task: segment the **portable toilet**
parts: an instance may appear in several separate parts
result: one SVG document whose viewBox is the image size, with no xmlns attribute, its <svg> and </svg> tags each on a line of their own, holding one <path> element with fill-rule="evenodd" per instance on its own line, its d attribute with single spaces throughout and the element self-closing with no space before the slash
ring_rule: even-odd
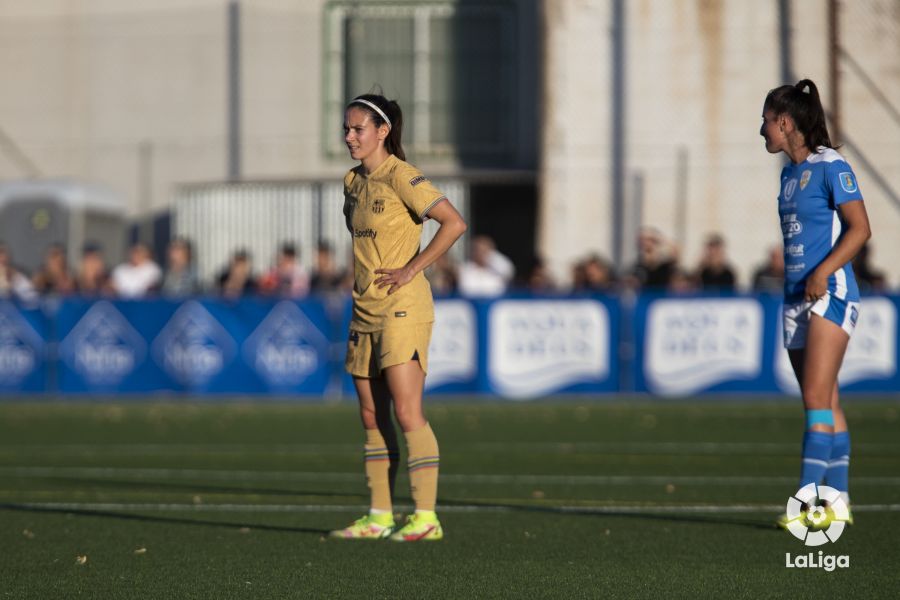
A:
<svg viewBox="0 0 900 600">
<path fill-rule="evenodd" d="M 125 260 L 127 223 L 124 197 L 103 186 L 67 179 L 0 182 L 0 239 L 10 251 L 14 264 L 30 273 L 40 267 L 47 247 L 53 244 L 59 244 L 66 248 L 70 266 L 75 266 L 85 243 L 95 243 L 102 248 L 107 264 L 111 266 Z"/>
</svg>

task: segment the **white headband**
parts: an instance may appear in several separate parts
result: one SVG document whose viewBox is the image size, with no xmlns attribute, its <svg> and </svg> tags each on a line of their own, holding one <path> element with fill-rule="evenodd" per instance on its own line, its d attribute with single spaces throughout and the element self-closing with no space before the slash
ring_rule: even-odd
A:
<svg viewBox="0 0 900 600">
<path fill-rule="evenodd" d="M 378 106 L 371 102 L 365 99 L 360 98 L 356 98 L 350 102 L 351 105 L 355 103 L 361 103 L 366 105 L 372 109 L 382 118 L 389 128 L 392 128 L 392 124 L 390 120 L 385 113 Z"/>
</svg>

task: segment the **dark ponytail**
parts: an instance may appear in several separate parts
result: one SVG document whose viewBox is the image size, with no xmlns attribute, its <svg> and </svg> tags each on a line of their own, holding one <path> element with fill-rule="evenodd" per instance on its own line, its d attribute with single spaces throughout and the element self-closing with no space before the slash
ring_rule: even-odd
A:
<svg viewBox="0 0 900 600">
<path fill-rule="evenodd" d="M 813 152 L 818 152 L 818 147 L 834 148 L 828 133 L 824 109 L 822 105 L 817 87 L 813 81 L 808 79 L 802 79 L 794 85 L 784 85 L 769 91 L 764 103 L 764 112 L 771 110 L 777 116 L 786 114 L 792 118 L 797 128 L 803 136 L 806 147 Z"/>
<path fill-rule="evenodd" d="M 402 160 L 407 160 L 401 143 L 402 131 L 402 112 L 398 103 L 393 100 L 389 100 L 381 94 L 363 94 L 353 99 L 348 105 L 358 107 L 367 111 L 376 127 L 386 124 L 389 126 L 389 132 L 385 142 L 385 149 L 391 154 Z M 384 115 L 371 107 L 368 103 L 375 105 Z M 389 123 L 385 120 L 384 116 L 390 121 Z"/>
</svg>

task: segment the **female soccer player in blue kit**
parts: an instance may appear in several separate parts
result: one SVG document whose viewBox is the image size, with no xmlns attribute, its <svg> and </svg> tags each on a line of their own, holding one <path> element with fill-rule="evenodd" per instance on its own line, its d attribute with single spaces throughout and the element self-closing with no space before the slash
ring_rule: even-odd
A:
<svg viewBox="0 0 900 600">
<path fill-rule="evenodd" d="M 760 132 L 770 153 L 784 153 L 791 160 L 782 170 L 778 207 L 784 242 L 785 275 L 783 324 L 785 346 L 801 389 L 806 416 L 800 485 L 825 483 L 841 492 L 842 497 L 849 507 L 848 484 L 850 443 L 847 425 L 839 400 L 837 376 L 850 338 L 858 319 L 859 291 L 850 263 L 871 235 L 867 214 L 856 178 L 850 166 L 834 148 L 827 130 L 825 116 L 816 85 L 805 78 L 794 85 L 785 85 L 771 90 L 765 99 Z"/>
</svg>

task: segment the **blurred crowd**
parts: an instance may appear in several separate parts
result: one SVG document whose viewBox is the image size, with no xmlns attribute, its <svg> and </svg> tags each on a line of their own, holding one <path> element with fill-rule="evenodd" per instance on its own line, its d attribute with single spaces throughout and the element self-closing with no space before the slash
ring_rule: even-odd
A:
<svg viewBox="0 0 900 600">
<path fill-rule="evenodd" d="M 516 272 L 511 261 L 498 250 L 490 238 L 476 235 L 471 241 L 470 260 L 455 266 L 446 256 L 432 267 L 427 274 L 435 291 L 441 294 L 457 294 L 469 297 L 494 297 L 512 291 L 524 291 L 537 294 L 582 293 L 660 292 L 670 294 L 754 292 L 779 295 L 783 293 L 784 262 L 781 245 L 774 245 L 768 248 L 753 272 L 751 280 L 742 285 L 729 259 L 724 237 L 716 233 L 706 236 L 699 261 L 691 267 L 683 265 L 679 248 L 655 229 L 650 227 L 640 229 L 637 242 L 636 261 L 618 273 L 609 260 L 598 254 L 590 254 L 573 264 L 570 279 L 563 284 L 556 282 L 541 257 L 533 258 L 528 269 L 522 273 Z M 888 291 L 884 274 L 870 264 L 870 248 L 866 246 L 852 263 L 862 293 L 882 293 Z"/>
<path fill-rule="evenodd" d="M 200 281 L 194 265 L 193 249 L 189 240 L 176 237 L 167 246 L 163 265 L 156 263 L 151 247 L 139 242 L 130 247 L 127 261 L 110 268 L 100 245 L 87 243 L 72 267 L 63 246 L 54 244 L 46 249 L 42 265 L 31 274 L 17 268 L 8 248 L 0 241 L 0 298 L 35 299 L 44 296 L 84 295 L 133 299 L 156 296 L 180 298 L 198 295 L 219 295 L 230 299 L 249 294 L 299 299 L 311 294 L 349 293 L 354 285 L 351 271 L 338 266 L 332 246 L 325 242 L 318 243 L 311 271 L 302 265 L 297 247 L 289 242 L 279 245 L 273 264 L 261 271 L 255 270 L 251 253 L 238 248 L 212 282 Z M 598 254 L 588 255 L 573 265 L 569 282 L 557 283 L 539 256 L 532 259 L 527 269 L 518 272 L 512 260 L 501 252 L 491 238 L 480 234 L 469 239 L 469 260 L 457 263 L 446 254 L 425 272 L 436 295 L 455 295 L 478 298 L 491 298 L 518 291 L 540 294 L 612 293 L 649 291 L 672 294 L 711 293 L 748 291 L 782 294 L 784 266 L 781 246 L 768 248 L 748 283 L 741 285 L 727 254 L 726 240 L 718 233 L 707 236 L 698 263 L 688 268 L 682 263 L 679 248 L 653 228 L 643 228 L 638 235 L 636 262 L 618 273 L 609 260 Z M 888 292 L 884 275 L 870 264 L 870 250 L 867 245 L 854 260 L 854 270 L 862 293 Z"/>
<path fill-rule="evenodd" d="M 164 266 L 157 263 L 149 246 L 139 242 L 130 247 L 127 260 L 113 267 L 108 265 L 101 246 L 94 244 L 85 245 L 76 264 L 71 267 L 64 246 L 52 245 L 46 249 L 42 265 L 31 275 L 16 266 L 7 246 L 0 242 L 0 298 L 13 297 L 22 300 L 31 300 L 43 296 L 83 295 L 133 299 L 152 297 L 180 298 L 199 295 L 220 295 L 229 299 L 251 294 L 299 299 L 313 293 L 349 292 L 352 288 L 352 276 L 337 266 L 332 248 L 324 242 L 317 246 L 314 270 L 310 273 L 301 263 L 298 251 L 294 244 L 284 243 L 279 247 L 273 265 L 261 272 L 255 271 L 251 254 L 247 250 L 239 249 L 232 254 L 227 264 L 212 282 L 202 282 L 196 273 L 192 245 L 187 239 L 175 238 L 166 247 Z"/>
</svg>

